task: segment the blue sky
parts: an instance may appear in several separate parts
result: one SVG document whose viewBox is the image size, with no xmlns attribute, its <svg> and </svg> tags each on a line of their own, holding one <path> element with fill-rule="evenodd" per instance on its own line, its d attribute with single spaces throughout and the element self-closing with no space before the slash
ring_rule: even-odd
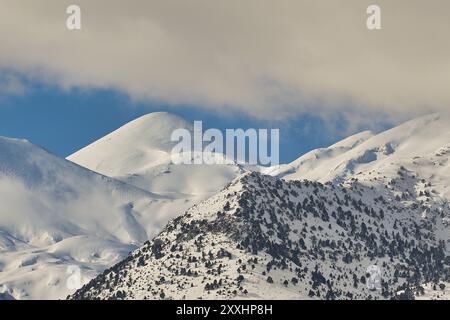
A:
<svg viewBox="0 0 450 320">
<path fill-rule="evenodd" d="M 141 103 L 132 102 L 128 97 L 116 91 L 100 90 L 62 90 L 56 87 L 45 86 L 37 83 L 28 84 L 27 92 L 21 95 L 13 94 L 0 96 L 0 135 L 18 138 L 24 138 L 60 156 L 65 157 L 130 121 L 144 114 L 156 111 L 168 111 L 178 115 L 190 121 L 202 120 L 204 124 L 204 129 L 213 127 L 223 130 L 227 128 L 280 128 L 280 159 L 282 163 L 292 161 L 300 155 L 312 149 L 329 145 L 341 139 L 344 135 L 329 131 L 326 124 L 318 118 L 310 116 L 300 116 L 284 122 L 271 123 L 236 114 L 226 117 L 213 112 L 191 106 L 183 106 L 171 107 L 163 104 Z"/>
</svg>

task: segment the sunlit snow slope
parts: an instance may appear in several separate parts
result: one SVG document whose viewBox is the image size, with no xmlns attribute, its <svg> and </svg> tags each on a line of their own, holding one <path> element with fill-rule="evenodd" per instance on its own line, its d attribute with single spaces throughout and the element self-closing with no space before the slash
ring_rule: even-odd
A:
<svg viewBox="0 0 450 320">
<path fill-rule="evenodd" d="M 148 114 L 126 124 L 120 128 L 70 156 L 67 159 L 92 170 L 115 178 L 149 191 L 181 199 L 189 199 L 196 201 L 203 199 L 217 192 L 238 175 L 242 173 L 242 169 L 235 165 L 173 165 L 171 159 L 171 151 L 176 142 L 171 141 L 172 131 L 182 128 L 192 132 L 194 126 L 179 117 L 165 112 L 157 112 Z"/>
<path fill-rule="evenodd" d="M 171 217 L 175 216 L 191 203 L 181 200 L 176 200 L 151 193 L 90 171 L 71 162 L 57 157 L 26 141 L 0 137 L 0 291 L 3 297 L 12 297 L 16 299 L 51 298 L 62 298 L 75 289 L 67 286 L 69 266 L 78 266 L 82 269 L 83 281 L 87 281 L 105 268 L 127 255 L 129 251 L 158 233 Z"/>
<path fill-rule="evenodd" d="M 450 149 L 450 117 L 446 115 L 432 114 L 408 122 L 376 135 L 366 132 L 355 135 L 327 148 L 315 150 L 271 173 L 286 180 L 295 180 L 308 179 L 323 182 L 333 181 L 342 182 L 356 179 L 367 184 L 376 185 L 390 185 L 400 169 L 404 169 L 406 176 L 410 177 L 409 181 L 405 181 L 404 187 L 409 189 L 404 191 L 421 193 L 427 191 L 434 194 L 438 194 L 446 199 L 450 199 L 450 165 L 449 161 Z"/>
<path fill-rule="evenodd" d="M 445 298 L 447 294 L 445 286 L 450 280 L 449 230 L 450 212 L 448 187 L 450 183 L 450 120 L 447 116 L 434 114 L 413 120 L 385 132 L 375 135 L 369 132 L 357 134 L 327 148 L 312 151 L 290 164 L 268 170 L 275 178 L 253 173 L 244 174 L 221 192 L 191 208 L 183 215 L 171 221 L 159 235 L 131 254 L 124 260 L 97 277 L 71 297 L 76 299 L 107 298 L 119 299 L 212 298 L 289 298 L 336 299 Z M 380 289 L 367 288 L 367 269 L 373 266 L 380 270 Z"/>
<path fill-rule="evenodd" d="M 64 160 L 26 141 L 0 137 L 0 299 L 62 298 L 75 291 L 69 280 L 71 267 L 81 267 L 83 284 L 125 257 L 127 253 L 164 230 L 171 235 L 169 220 L 200 207 L 212 217 L 217 213 L 209 200 L 199 203 L 205 199 L 216 199 L 227 184 L 246 170 L 237 165 L 173 165 L 169 158 L 174 142 L 170 141 L 171 132 L 179 128 L 193 129 L 188 122 L 167 113 L 152 113 L 129 123 Z M 237 197 L 236 208 L 242 206 L 241 201 L 264 204 L 247 208 L 250 215 L 271 215 L 274 221 L 285 216 L 290 218 L 278 226 L 284 233 L 293 214 L 292 203 L 302 201 L 303 214 L 309 221 L 296 231 L 326 242 L 327 234 L 320 231 L 330 227 L 327 219 L 317 222 L 314 212 L 326 208 L 329 214 L 344 202 L 344 216 L 355 218 L 355 226 L 363 219 L 375 238 L 405 240 L 412 249 L 415 245 L 412 238 L 421 229 L 424 244 L 439 245 L 442 252 L 447 255 L 449 217 L 450 153 L 450 117 L 434 114 L 416 119 L 379 134 L 366 131 L 352 136 L 327 148 L 311 151 L 288 165 L 262 170 L 289 183 L 274 179 L 252 177 L 258 180 L 258 187 L 241 199 Z M 212 239 L 211 246 L 215 247 L 214 233 L 230 234 L 237 225 L 221 229 L 200 217 L 198 221 L 205 230 L 204 236 Z M 309 183 L 294 181 L 304 179 L 322 182 L 330 192 L 317 199 L 317 190 L 303 187 L 289 196 L 286 191 Z M 338 230 L 340 241 L 360 241 L 358 233 L 341 234 L 349 230 L 336 212 L 332 228 Z M 314 244 L 305 263 L 312 267 L 317 261 L 316 252 L 322 252 L 326 247 Z M 245 282 L 264 293 L 268 287 L 265 276 Z M 374 201 L 373 209 L 377 212 L 383 209 L 391 218 L 380 218 L 368 208 L 365 213 L 358 210 Z M 192 297 L 211 297 L 204 283 Z M 375 255 L 372 241 L 367 237 L 368 258 Z M 315 201 L 334 198 L 337 204 L 320 205 Z M 350 191 L 358 202 L 347 204 L 346 190 Z M 427 272 L 427 281 L 431 281 L 440 271 Z M 239 220 L 239 226 L 245 229 L 254 226 Z M 397 229 L 405 234 L 405 239 L 391 233 Z M 228 211 L 229 206 L 224 199 L 220 211 Z M 154 263 L 148 261 L 162 274 L 167 272 Z M 262 228 L 266 231 L 268 219 L 262 219 Z M 315 295 L 328 293 L 313 287 Z M 389 237 L 378 232 L 378 227 L 388 232 Z M 426 296 L 435 295 L 429 289 L 426 284 Z M 285 279 L 277 275 L 272 278 L 278 282 Z M 283 290 L 285 286 L 282 281 L 276 288 Z M 392 256 L 405 250 L 395 249 Z M 149 282 L 161 283 L 160 277 Z M 236 197 L 235 190 L 228 197 Z M 283 194 L 280 185 L 287 188 Z M 305 203 L 307 197 L 312 204 Z M 277 251 L 287 249 L 280 246 Z M 398 286 L 391 293 L 396 294 Z"/>
</svg>

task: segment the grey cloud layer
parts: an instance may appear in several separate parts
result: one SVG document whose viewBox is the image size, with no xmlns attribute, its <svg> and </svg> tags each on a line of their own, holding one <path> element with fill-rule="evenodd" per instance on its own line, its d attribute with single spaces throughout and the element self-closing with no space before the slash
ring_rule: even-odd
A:
<svg viewBox="0 0 450 320">
<path fill-rule="evenodd" d="M 450 105 L 450 43 L 448 39 L 450 28 L 450 2 L 446 0 L 398 0 L 394 1 L 338 0 L 292 0 L 196 0 L 120 1 L 112 0 L 76 0 L 82 9 L 82 31 L 69 31 L 65 29 L 66 7 L 75 1 L 55 1 L 0 0 L 0 69 L 26 74 L 30 78 L 69 88 L 76 86 L 120 89 L 136 99 L 154 100 L 174 104 L 190 104 L 221 110 L 225 107 L 263 118 L 285 117 L 294 113 L 311 112 L 330 114 L 343 108 L 371 113 L 380 111 L 401 114 L 435 110 L 448 110 Z M 383 30 L 367 31 L 365 9 L 374 2 L 382 7 Z"/>
</svg>

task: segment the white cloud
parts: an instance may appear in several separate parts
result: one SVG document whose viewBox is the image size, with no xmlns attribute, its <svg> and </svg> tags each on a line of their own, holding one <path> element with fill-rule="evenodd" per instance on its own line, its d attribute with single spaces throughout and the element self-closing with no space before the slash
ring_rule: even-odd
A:
<svg viewBox="0 0 450 320">
<path fill-rule="evenodd" d="M 359 0 L 270 0 L 147 0 L 143 1 L 97 0 L 76 0 L 82 11 L 82 31 L 70 31 L 65 28 L 66 7 L 74 1 L 0 0 L 0 67 L 15 70 L 36 79 L 69 88 L 76 86 L 120 89 L 135 99 L 154 100 L 174 104 L 191 104 L 218 110 L 230 109 L 268 119 L 279 118 L 306 112 L 326 117 L 344 109 L 351 115 L 355 110 L 362 114 L 382 113 L 396 116 L 423 112 L 448 110 L 450 105 L 450 44 L 448 40 L 450 4 L 447 0 L 379 0 L 375 1 Z M 382 7 L 382 31 L 369 31 L 366 27 L 366 7 L 374 2 Z"/>
</svg>

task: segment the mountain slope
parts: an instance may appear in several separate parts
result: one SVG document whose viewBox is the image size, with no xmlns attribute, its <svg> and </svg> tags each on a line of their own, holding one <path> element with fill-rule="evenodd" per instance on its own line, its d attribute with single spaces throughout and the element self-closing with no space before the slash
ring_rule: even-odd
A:
<svg viewBox="0 0 450 320">
<path fill-rule="evenodd" d="M 171 160 L 171 151 L 176 142 L 171 142 L 171 135 L 174 130 L 182 128 L 192 132 L 194 127 L 180 117 L 164 112 L 155 112 L 143 116 L 126 124 L 120 128 L 70 156 L 66 159 L 92 170 L 149 191 L 179 199 L 189 199 L 195 202 L 202 200 L 217 192 L 243 171 L 238 165 L 174 165 Z"/>
<path fill-rule="evenodd" d="M 73 267 L 80 267 L 82 284 L 95 279 L 71 297 L 76 299 L 95 298 L 346 298 L 390 298 L 400 295 L 411 298 L 410 286 L 422 294 L 421 298 L 440 297 L 444 294 L 433 289 L 449 279 L 448 267 L 450 178 L 450 119 L 442 115 L 431 115 L 414 120 L 377 135 L 364 131 L 330 147 L 312 151 L 290 164 L 263 170 L 276 177 L 252 173 L 237 165 L 175 165 L 170 162 L 171 130 L 190 126 L 181 119 L 165 113 L 156 113 L 139 118 L 65 160 L 59 158 L 25 141 L 0 137 L 0 283 L 0 299 L 61 298 L 73 293 L 75 288 L 70 282 Z M 375 264 L 381 274 L 381 289 L 371 290 L 367 274 Z M 148 239 L 153 239 L 124 259 L 125 255 Z M 92 171 L 113 175 L 108 177 Z M 77 162 L 93 171 L 72 163 Z"/>
<path fill-rule="evenodd" d="M 283 164 L 277 167 L 266 170 L 266 173 L 276 176 L 282 177 L 286 177 L 292 180 L 308 175 L 311 171 L 312 173 L 322 166 L 326 166 L 329 162 L 334 161 L 335 158 L 355 148 L 375 135 L 369 131 L 365 131 L 349 137 L 329 147 L 312 150 L 299 158 L 288 164 Z"/>
<path fill-rule="evenodd" d="M 171 134 L 175 129 L 182 128 L 192 131 L 192 126 L 183 119 L 165 112 L 158 112 L 145 115 L 130 122 L 104 137 L 80 150 L 67 158 L 67 159 L 92 170 L 110 176 L 124 176 L 135 173 L 144 171 L 149 168 L 165 163 L 170 159 L 170 150 L 176 144 L 170 141 Z"/>
<path fill-rule="evenodd" d="M 83 281 L 87 281 L 101 271 L 123 258 L 127 253 L 158 233 L 168 220 L 183 210 L 189 203 L 160 196 L 88 170 L 66 160 L 61 159 L 26 141 L 0 137 L 0 293 L 17 299 L 50 298 L 61 298 L 75 290 L 66 286 L 68 266 L 78 266 L 82 270 Z"/>
<path fill-rule="evenodd" d="M 442 114 L 433 114 L 412 120 L 377 135 L 370 135 L 364 132 L 354 137 L 365 136 L 361 139 L 357 139 L 358 143 L 349 148 L 337 148 L 339 144 L 323 149 L 312 151 L 293 162 L 280 168 L 274 175 L 289 180 L 309 179 L 323 182 L 332 181 L 340 182 L 353 178 L 368 180 L 377 177 L 389 176 L 392 172 L 396 172 L 402 166 L 418 174 L 421 178 L 433 180 L 433 175 L 450 183 L 450 172 L 447 153 L 450 147 L 450 116 Z M 320 155 L 313 159 L 316 154 Z M 437 180 L 432 182 L 441 183 Z M 347 139 L 340 143 L 345 143 Z"/>
<path fill-rule="evenodd" d="M 430 208 L 427 217 L 421 214 L 426 207 L 409 201 L 395 200 L 390 190 L 379 191 L 355 182 L 346 186 L 306 181 L 288 182 L 256 173 L 248 173 L 235 180 L 220 193 L 193 207 L 181 216 L 171 221 L 159 235 L 132 253 L 124 260 L 106 271 L 72 295 L 70 299 L 198 299 L 236 298 L 291 299 L 317 298 L 342 299 L 393 298 L 406 288 L 402 296 L 411 297 L 411 287 L 415 288 L 425 283 L 449 280 L 450 258 L 446 247 L 450 236 L 448 222 L 450 207 Z M 380 271 L 381 280 L 373 282 L 370 272 L 375 269 Z"/>
</svg>

